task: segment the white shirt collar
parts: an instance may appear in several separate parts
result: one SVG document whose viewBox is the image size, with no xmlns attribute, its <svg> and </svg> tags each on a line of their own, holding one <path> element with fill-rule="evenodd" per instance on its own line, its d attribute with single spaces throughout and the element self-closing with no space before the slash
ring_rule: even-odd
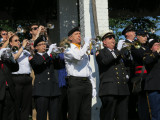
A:
<svg viewBox="0 0 160 120">
<path fill-rule="evenodd" d="M 114 49 L 112 49 L 108 48 L 109 51 L 114 51 Z"/>
<path fill-rule="evenodd" d="M 37 52 L 38 54 L 42 56 L 44 53 L 41 53 Z"/>
<path fill-rule="evenodd" d="M 127 39 L 128 41 L 133 42 L 135 40 L 131 40 Z"/>
<path fill-rule="evenodd" d="M 75 49 L 79 49 L 75 44 L 71 43 L 71 47 L 74 49 L 77 48 Z"/>
</svg>

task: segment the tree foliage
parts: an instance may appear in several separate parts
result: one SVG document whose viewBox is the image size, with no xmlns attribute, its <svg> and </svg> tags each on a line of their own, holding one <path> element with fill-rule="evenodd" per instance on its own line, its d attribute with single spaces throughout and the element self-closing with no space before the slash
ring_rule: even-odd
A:
<svg viewBox="0 0 160 120">
<path fill-rule="evenodd" d="M 160 17 L 133 17 L 131 18 L 110 18 L 109 21 L 109 28 L 115 33 L 116 37 L 116 39 L 117 41 L 123 37 L 121 33 L 122 33 L 122 31 L 127 25 L 132 24 L 134 25 L 136 30 L 143 29 L 147 31 L 151 37 L 158 38 L 158 40 L 160 36 L 155 34 L 155 32 L 160 30 L 160 28 L 158 27 L 160 24 L 159 22 L 160 18 Z"/>
</svg>

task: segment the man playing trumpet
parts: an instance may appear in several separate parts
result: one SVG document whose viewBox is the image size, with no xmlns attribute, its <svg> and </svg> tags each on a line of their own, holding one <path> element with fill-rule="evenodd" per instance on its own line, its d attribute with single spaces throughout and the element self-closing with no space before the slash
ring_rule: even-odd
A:
<svg viewBox="0 0 160 120">
<path fill-rule="evenodd" d="M 138 115 L 140 119 L 141 120 L 149 120 L 149 112 L 147 102 L 146 94 L 144 90 L 144 86 L 146 77 L 147 76 L 147 72 L 144 65 L 143 61 L 143 57 L 145 53 L 145 52 L 149 50 L 148 45 L 148 40 L 147 42 L 148 34 L 145 30 L 140 29 L 136 32 L 137 38 L 137 40 L 133 43 L 135 44 L 131 45 L 131 53 L 134 61 L 135 69 L 134 77 L 131 80 L 131 81 L 133 85 L 132 92 L 135 93 L 136 93 L 135 98 L 137 98 L 137 101 L 138 105 L 137 103 L 138 107 L 137 105 L 138 111 Z M 138 90 L 135 86 L 135 85 L 137 82 L 137 80 L 140 84 L 140 85 L 138 88 Z M 141 89 L 139 89 L 140 86 Z"/>
<path fill-rule="evenodd" d="M 34 96 L 35 100 L 37 115 L 36 119 L 39 120 L 46 120 L 47 118 L 47 111 L 49 114 L 49 120 L 59 120 L 58 115 L 59 110 L 58 107 L 60 93 L 60 89 L 58 84 L 58 80 L 56 78 L 54 69 L 56 62 L 55 64 L 55 60 L 52 56 L 51 53 L 54 48 L 56 48 L 56 46 L 55 44 L 51 44 L 49 47 L 48 51 L 46 52 L 46 41 L 44 37 L 42 36 L 41 36 L 37 38 L 34 43 L 34 47 L 36 50 L 37 51 L 33 57 L 34 58 L 30 57 L 30 62 L 35 74 L 35 77 L 33 89 L 33 93 L 32 95 Z"/>
<path fill-rule="evenodd" d="M 159 75 L 160 71 L 160 56 L 159 58 L 160 54 L 160 44 L 158 40 L 150 39 L 149 42 L 149 48 L 150 50 L 145 54 L 143 59 L 147 72 L 147 76 L 145 80 L 145 85 L 144 90 L 148 91 L 147 92 L 148 98 L 148 105 L 151 110 L 150 111 L 150 119 L 154 120 L 158 120 L 159 119 L 160 107 L 160 73 Z"/>
<path fill-rule="evenodd" d="M 104 48 L 100 50 L 98 55 L 96 57 L 97 62 L 99 69 L 100 77 L 99 94 L 102 104 L 100 112 L 100 119 L 103 120 L 112 120 L 116 119 L 121 120 L 128 120 L 128 100 L 130 92 L 129 91 L 128 83 L 129 77 L 123 62 L 121 55 L 117 49 L 115 49 L 115 36 L 113 33 L 109 32 L 102 37 L 102 39 Z"/>
<path fill-rule="evenodd" d="M 91 77 L 92 73 L 91 69 L 89 65 L 89 60 L 88 56 L 86 52 L 87 52 L 89 46 L 90 40 L 89 38 L 85 38 L 85 43 L 83 47 L 81 47 L 81 33 L 78 27 L 76 27 L 69 31 L 68 36 L 69 40 L 71 41 L 70 48 L 69 48 L 64 52 L 64 56 L 66 67 L 68 79 L 68 104 L 69 110 L 68 114 L 69 120 L 91 120 L 91 112 L 92 94 L 94 98 L 96 94 L 95 86 L 95 83 L 93 82 L 93 78 Z"/>
</svg>

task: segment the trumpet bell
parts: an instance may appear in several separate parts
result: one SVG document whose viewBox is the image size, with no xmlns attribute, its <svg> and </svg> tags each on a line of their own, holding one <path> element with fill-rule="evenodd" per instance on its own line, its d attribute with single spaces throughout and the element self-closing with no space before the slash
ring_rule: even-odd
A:
<svg viewBox="0 0 160 120">
<path fill-rule="evenodd" d="M 134 44 L 134 47 L 137 49 L 139 49 L 141 46 L 140 42 L 138 41 L 137 40 Z"/>
<path fill-rule="evenodd" d="M 13 52 L 15 52 L 19 49 L 18 48 L 17 46 L 13 46 L 12 49 Z"/>
</svg>

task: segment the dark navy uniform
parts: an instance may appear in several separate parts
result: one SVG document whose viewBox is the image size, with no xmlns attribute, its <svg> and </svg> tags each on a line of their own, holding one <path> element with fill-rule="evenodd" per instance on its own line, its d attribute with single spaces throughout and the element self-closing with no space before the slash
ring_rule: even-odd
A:
<svg viewBox="0 0 160 120">
<path fill-rule="evenodd" d="M 150 116 L 149 118 L 149 111 L 147 101 L 146 92 L 144 90 L 144 86 L 147 74 L 147 70 L 144 68 L 143 70 L 144 65 L 143 61 L 143 57 L 146 51 L 150 50 L 149 49 L 147 45 L 148 44 L 139 44 L 139 48 L 134 48 L 137 46 L 132 46 L 131 49 L 132 56 L 134 61 L 135 67 L 134 78 L 135 76 L 138 80 L 140 76 L 142 79 L 141 85 L 142 91 L 136 94 L 133 99 L 135 100 L 138 106 L 138 112 L 140 120 L 149 120 Z M 141 76 L 142 71 L 143 73 Z"/>
<path fill-rule="evenodd" d="M 144 89 L 148 92 L 149 104 L 151 110 L 151 114 L 152 120 L 159 120 L 160 106 L 160 55 L 156 52 L 154 52 L 150 51 L 146 53 L 144 59 L 145 64 L 147 71 L 147 75 Z"/>
<path fill-rule="evenodd" d="M 132 90 L 132 87 L 131 80 L 134 76 L 134 72 L 135 68 L 134 67 L 134 63 L 133 58 L 131 52 L 131 45 L 134 44 L 135 38 L 136 37 L 135 30 L 134 26 L 132 24 L 127 26 L 126 27 L 122 32 L 122 35 L 124 35 L 126 39 L 125 40 L 122 47 L 121 52 L 122 55 L 124 59 L 124 63 L 127 68 L 127 70 L 129 74 L 129 83 L 128 81 L 130 91 L 133 91 Z M 138 115 L 136 111 L 136 102 L 135 97 L 132 93 L 132 92 L 131 93 L 129 97 L 129 107 L 128 111 L 129 115 L 129 118 L 137 118 L 138 116 Z M 130 32 L 130 34 L 127 33 Z"/>
<path fill-rule="evenodd" d="M 135 48 L 135 46 L 133 46 L 131 47 L 131 51 L 134 63 L 135 67 L 135 73 L 134 71 L 135 76 L 139 76 L 140 75 L 142 71 L 142 67 L 144 66 L 143 59 L 143 57 L 146 51 L 150 50 L 149 49 L 147 45 L 148 44 L 140 44 L 140 48 Z M 144 73 L 143 77 L 145 78 L 147 72 L 145 68 L 143 75 Z M 143 88 L 144 90 L 144 87 Z"/>
<path fill-rule="evenodd" d="M 37 120 L 45 120 L 47 117 L 47 110 L 49 113 L 49 119 L 52 120 L 58 120 L 58 105 L 60 93 L 60 91 L 58 83 L 58 78 L 57 80 L 55 75 L 54 68 L 54 60 L 46 53 L 45 53 L 42 55 L 38 53 L 36 53 L 33 58 L 33 59 L 30 60 L 30 62 L 35 74 L 35 78 L 33 90 L 33 95 L 35 98 L 36 107 L 37 113 Z"/>
<path fill-rule="evenodd" d="M 99 93 L 100 98 L 102 102 L 102 105 L 100 113 L 101 120 L 113 120 L 115 117 L 120 120 L 128 120 L 128 97 L 130 93 L 129 91 L 128 84 L 128 78 L 127 74 L 126 69 L 123 63 L 120 55 L 118 51 L 115 48 L 114 52 L 117 57 L 114 57 L 110 50 L 109 49 L 105 47 L 105 48 L 99 51 L 99 53 L 96 58 L 98 64 L 100 76 L 100 80 Z"/>
<path fill-rule="evenodd" d="M 0 80 L 0 120 L 17 120 L 19 119 L 18 114 L 17 104 L 15 91 L 15 87 L 11 76 L 11 72 L 15 72 L 19 70 L 19 66 L 17 62 L 15 63 L 14 63 L 9 60 L 5 61 L 0 61 L 0 77 L 1 75 Z M 16 114 L 17 112 L 17 116 Z"/>
</svg>

